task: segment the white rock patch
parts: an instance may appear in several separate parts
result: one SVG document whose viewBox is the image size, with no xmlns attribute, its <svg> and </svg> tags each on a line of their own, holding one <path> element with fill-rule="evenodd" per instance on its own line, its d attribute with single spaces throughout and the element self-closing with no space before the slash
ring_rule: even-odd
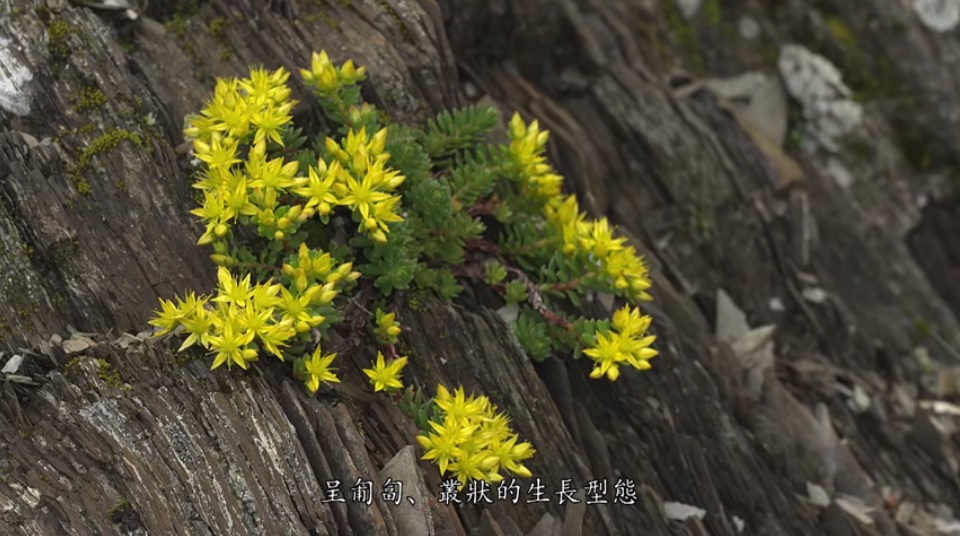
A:
<svg viewBox="0 0 960 536">
<path fill-rule="evenodd" d="M 922 23 L 931 30 L 938 32 L 945 32 L 955 29 L 960 21 L 960 0 L 912 0 L 912 4 Z"/>
<path fill-rule="evenodd" d="M 853 93 L 844 83 L 840 72 L 829 60 L 798 45 L 786 45 L 781 50 L 778 66 L 788 93 L 799 102 L 803 108 L 804 128 L 810 142 L 829 151 L 837 151 L 839 139 L 854 130 L 862 120 L 862 107 L 851 99 Z"/>
<path fill-rule="evenodd" d="M 27 84 L 32 80 L 32 74 L 15 56 L 11 41 L 4 37 L 0 36 L 0 108 L 16 115 L 23 116 L 30 113 L 31 103 L 32 98 Z"/>
<path fill-rule="evenodd" d="M 676 0 L 681 13 L 686 19 L 690 19 L 694 16 L 701 6 L 702 0 Z"/>
</svg>

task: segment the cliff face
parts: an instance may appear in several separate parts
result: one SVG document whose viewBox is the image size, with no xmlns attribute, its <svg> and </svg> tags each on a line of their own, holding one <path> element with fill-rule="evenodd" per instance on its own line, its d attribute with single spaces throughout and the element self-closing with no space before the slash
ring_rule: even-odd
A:
<svg viewBox="0 0 960 536">
<path fill-rule="evenodd" d="M 748 2 L 644 0 L 413 0 L 157 1 L 129 12 L 74 3 L 13 1 L 0 26 L 0 348 L 7 355 L 0 415 L 0 533 L 300 534 L 819 534 L 939 534 L 957 526 L 946 506 L 960 504 L 954 397 L 960 386 L 949 368 L 960 354 L 956 181 L 960 105 L 958 7 L 953 3 L 892 0 Z M 530 468 L 552 494 L 566 477 L 579 486 L 607 478 L 611 505 L 528 503 L 529 481 L 518 504 L 443 506 L 436 467 L 410 459 L 415 427 L 385 398 L 369 396 L 361 371 L 375 351 L 365 345 L 342 355 L 340 394 L 310 399 L 279 363 L 248 374 L 209 371 L 206 359 L 183 363 L 170 339 L 144 341 L 145 321 L 161 296 L 212 287 L 215 275 L 188 212 L 194 205 L 187 159 L 179 152 L 183 116 L 200 108 L 217 76 L 238 76 L 255 63 L 295 70 L 320 48 L 368 67 L 365 96 L 400 122 L 423 120 L 441 110 L 484 99 L 538 120 L 553 132 L 551 156 L 593 215 L 607 214 L 644 251 L 654 268 L 654 327 L 661 355 L 650 372 L 624 374 L 615 384 L 587 379 L 587 364 L 558 358 L 533 367 L 500 318 L 467 295 L 454 305 L 431 299 L 408 301 L 399 314 L 411 359 L 404 378 L 417 386 L 460 385 L 485 393 L 513 417 L 515 429 L 539 451 Z M 389 475 L 402 479 L 417 508 L 394 507 L 379 497 L 370 504 L 322 502 L 326 480 L 376 479 L 378 490 Z M 617 481 L 635 483 L 636 505 L 612 504 Z M 295 109 L 298 123 L 316 123 L 319 113 L 305 104 Z"/>
</svg>

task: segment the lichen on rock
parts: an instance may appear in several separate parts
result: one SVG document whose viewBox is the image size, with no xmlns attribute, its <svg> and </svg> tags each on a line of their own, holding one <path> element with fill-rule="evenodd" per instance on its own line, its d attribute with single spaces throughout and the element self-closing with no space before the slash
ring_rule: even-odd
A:
<svg viewBox="0 0 960 536">
<path fill-rule="evenodd" d="M 819 147 L 832 152 L 837 150 L 840 138 L 852 132 L 862 121 L 862 107 L 852 99 L 853 92 L 844 84 L 840 71 L 827 59 L 810 51 L 803 46 L 790 44 L 783 47 L 779 56 L 778 66 L 785 85 L 790 95 L 799 102 L 803 110 L 805 141 L 814 148 Z"/>
</svg>

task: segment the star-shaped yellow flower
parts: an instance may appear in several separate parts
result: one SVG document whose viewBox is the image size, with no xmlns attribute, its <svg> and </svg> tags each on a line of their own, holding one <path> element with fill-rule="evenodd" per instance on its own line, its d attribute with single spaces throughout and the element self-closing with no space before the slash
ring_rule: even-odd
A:
<svg viewBox="0 0 960 536">
<path fill-rule="evenodd" d="M 340 381 L 329 367 L 336 355 L 335 353 L 324 356 L 322 354 L 321 347 L 318 345 L 310 358 L 305 360 L 305 366 L 307 374 L 305 385 L 312 394 L 317 391 L 321 381 L 336 383 Z"/>
<path fill-rule="evenodd" d="M 377 360 L 372 369 L 364 369 L 363 372 L 368 376 L 375 391 L 388 391 L 404 388 L 400 378 L 401 370 L 407 363 L 407 357 L 399 357 L 392 360 L 387 364 L 382 353 L 378 352 Z"/>
</svg>

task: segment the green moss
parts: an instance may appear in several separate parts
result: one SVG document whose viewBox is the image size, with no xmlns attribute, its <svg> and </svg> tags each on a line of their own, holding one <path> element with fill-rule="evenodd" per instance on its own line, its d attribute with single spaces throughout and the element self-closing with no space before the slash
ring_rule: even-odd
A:
<svg viewBox="0 0 960 536">
<path fill-rule="evenodd" d="M 321 20 L 331 28 L 339 32 L 341 31 L 340 27 L 336 20 L 330 15 L 326 2 L 322 0 L 312 0 L 312 4 L 317 8 L 317 12 L 306 17 L 307 22 L 314 23 L 318 20 Z M 344 6 L 350 6 L 350 1 L 348 0 L 345 3 L 341 0 L 338 2 Z"/>
<path fill-rule="evenodd" d="M 185 36 L 186 30 L 187 19 L 184 15 L 177 13 L 168 21 L 164 24 L 166 30 L 177 37 L 181 38 Z"/>
<path fill-rule="evenodd" d="M 696 34 L 693 28 L 684 18 L 677 5 L 670 1 L 661 2 L 663 16 L 667 23 L 670 33 L 680 49 L 681 56 L 695 75 L 702 76 L 707 72 Z"/>
<path fill-rule="evenodd" d="M 71 55 L 71 50 L 68 42 L 69 36 L 76 32 L 76 28 L 60 18 L 50 18 L 46 24 L 47 42 L 47 48 L 52 60 L 57 63 L 65 61 Z"/>
<path fill-rule="evenodd" d="M 128 141 L 139 147 L 143 147 L 143 140 L 138 134 L 122 129 L 111 129 L 93 140 L 84 150 L 78 158 L 76 165 L 68 170 L 68 174 L 73 182 L 77 191 L 81 195 L 87 195 L 90 191 L 90 184 L 82 177 L 91 164 L 93 157 L 116 148 L 121 142 Z"/>
<path fill-rule="evenodd" d="M 329 14 L 326 9 L 321 9 L 318 15 L 325 23 L 333 29 L 339 32 L 340 28 L 338 24 Z"/>
<path fill-rule="evenodd" d="M 847 24 L 842 21 L 839 17 L 833 16 L 828 16 L 825 21 L 827 30 L 834 39 L 847 51 L 854 51 L 857 47 L 857 41 L 853 32 Z"/>
<path fill-rule="evenodd" d="M 208 25 L 208 30 L 215 41 L 222 47 L 219 54 L 220 61 L 228 61 L 231 56 L 231 52 L 227 45 L 225 34 L 226 27 L 231 23 L 225 18 L 219 17 L 212 20 Z"/>
<path fill-rule="evenodd" d="M 91 85 L 82 85 L 73 99 L 73 107 L 74 111 L 81 113 L 92 110 L 99 109 L 107 100 L 106 96 L 98 87 Z"/>
<path fill-rule="evenodd" d="M 413 34 L 405 24 L 402 19 L 393 7 L 384 0 L 376 0 L 381 9 L 392 19 L 399 29 L 402 37 L 408 44 L 414 44 Z"/>
<path fill-rule="evenodd" d="M 224 35 L 225 29 L 229 22 L 224 17 L 219 17 L 210 21 L 208 25 L 208 29 L 211 35 L 217 42 L 222 43 L 224 42 Z"/>
<path fill-rule="evenodd" d="M 419 291 L 412 291 L 407 294 L 406 304 L 407 308 L 413 311 L 419 312 L 424 310 L 424 299 L 427 293 L 417 290 Z"/>
<path fill-rule="evenodd" d="M 97 358 L 96 362 L 98 366 L 98 377 L 109 386 L 123 390 L 131 390 L 132 387 L 124 383 L 119 373 L 107 360 Z"/>
<path fill-rule="evenodd" d="M 705 17 L 709 25 L 714 26 L 718 26 L 722 21 L 722 12 L 719 0 L 706 0 L 703 6 Z"/>
<path fill-rule="evenodd" d="M 83 356 L 78 356 L 69 361 L 64 367 L 64 376 L 69 379 L 77 378 L 80 368 L 79 367 L 83 360 Z"/>
<path fill-rule="evenodd" d="M 924 318 L 918 316 L 913 319 L 913 323 L 916 330 L 918 334 L 925 338 L 931 336 L 932 330 L 930 326 Z"/>
</svg>

